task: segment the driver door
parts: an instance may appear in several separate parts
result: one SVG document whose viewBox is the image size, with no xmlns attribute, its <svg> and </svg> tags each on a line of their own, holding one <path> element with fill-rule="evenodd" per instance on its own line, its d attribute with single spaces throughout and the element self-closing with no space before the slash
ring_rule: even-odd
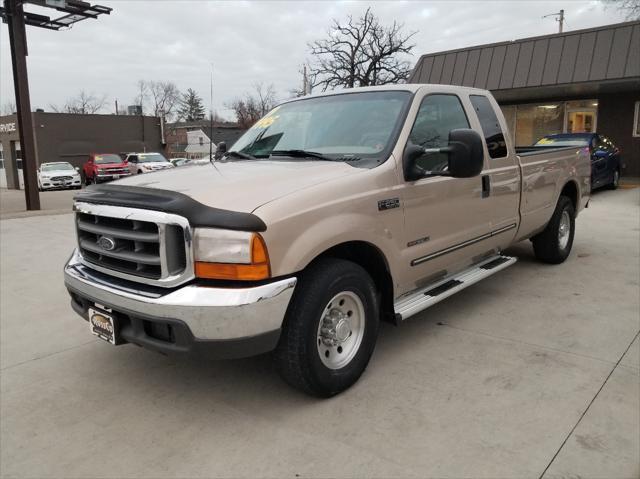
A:
<svg viewBox="0 0 640 479">
<path fill-rule="evenodd" d="M 479 255 L 485 254 L 492 247 L 477 239 L 490 232 L 490 218 L 483 201 L 481 176 L 470 178 L 455 178 L 443 176 L 431 176 L 412 182 L 404 182 L 403 201 L 405 216 L 404 260 L 407 283 L 403 284 L 402 290 L 408 291 L 418 288 L 431 281 L 465 268 Z M 447 147 L 450 130 L 471 128 L 462 99 L 454 94 L 427 94 L 423 99 L 410 134 L 408 141 L 426 148 Z M 418 165 L 428 172 L 446 172 L 448 158 L 444 153 L 423 155 L 418 161 Z"/>
</svg>

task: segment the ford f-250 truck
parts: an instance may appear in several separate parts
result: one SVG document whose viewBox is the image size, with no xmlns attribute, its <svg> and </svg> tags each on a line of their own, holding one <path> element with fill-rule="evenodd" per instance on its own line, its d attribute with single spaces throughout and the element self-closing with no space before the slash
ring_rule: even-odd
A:
<svg viewBox="0 0 640 479">
<path fill-rule="evenodd" d="M 547 263 L 562 263 L 571 251 L 577 213 L 587 205 L 590 192 L 590 159 L 584 147 L 516 151 L 499 108 L 489 91 L 438 85 L 398 85 L 347 90 L 296 99 L 278 106 L 247 131 L 228 151 L 219 144 L 220 161 L 124 179 L 113 184 L 91 186 L 75 197 L 77 248 L 65 266 L 65 280 L 74 310 L 89 322 L 91 332 L 112 344 L 131 343 L 164 353 L 203 353 L 213 357 L 241 357 L 272 351 L 277 367 L 287 382 L 308 393 L 326 398 L 345 390 L 361 376 L 372 354 L 381 319 L 398 323 L 517 261 L 502 252 L 514 243 L 530 238 L 536 257 Z"/>
</svg>

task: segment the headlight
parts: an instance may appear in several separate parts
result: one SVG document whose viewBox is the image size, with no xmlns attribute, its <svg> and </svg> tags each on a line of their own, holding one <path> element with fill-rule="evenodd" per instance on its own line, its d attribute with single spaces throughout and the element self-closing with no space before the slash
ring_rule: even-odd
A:
<svg viewBox="0 0 640 479">
<path fill-rule="evenodd" d="M 262 237 L 256 233 L 216 229 L 198 228 L 194 230 L 195 275 L 200 278 L 236 280 L 262 280 L 270 277 L 270 267 L 267 249 Z"/>
</svg>

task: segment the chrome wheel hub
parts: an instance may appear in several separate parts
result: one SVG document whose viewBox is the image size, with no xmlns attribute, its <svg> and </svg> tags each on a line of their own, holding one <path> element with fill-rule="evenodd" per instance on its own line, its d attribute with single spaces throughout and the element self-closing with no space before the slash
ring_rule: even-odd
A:
<svg viewBox="0 0 640 479">
<path fill-rule="evenodd" d="M 567 246 L 569 241 L 571 226 L 571 220 L 569 212 L 565 210 L 562 214 L 559 225 L 558 234 L 558 241 L 560 249 L 564 250 Z"/>
<path fill-rule="evenodd" d="M 364 306 L 360 298 L 354 293 L 350 291 L 344 291 L 334 296 L 329 302 L 325 308 L 319 323 L 317 335 L 317 348 L 319 356 L 324 365 L 331 369 L 339 369 L 345 366 L 353 359 L 360 347 L 364 334 L 365 319 L 364 314 Z"/>
</svg>

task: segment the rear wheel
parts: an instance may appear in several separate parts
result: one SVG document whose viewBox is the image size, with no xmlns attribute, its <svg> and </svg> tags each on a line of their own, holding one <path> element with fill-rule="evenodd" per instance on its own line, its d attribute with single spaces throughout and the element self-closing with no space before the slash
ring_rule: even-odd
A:
<svg viewBox="0 0 640 479">
<path fill-rule="evenodd" d="M 280 340 L 275 352 L 276 365 L 281 375 L 287 383 L 309 394 L 321 397 L 330 397 L 345 390 L 355 383 L 365 370 L 375 346 L 379 322 L 378 295 L 372 280 L 365 270 L 355 263 L 338 259 L 323 259 L 310 266 L 301 277 L 288 310 Z"/>
<path fill-rule="evenodd" d="M 575 209 L 571 200 L 565 196 L 561 196 L 558 201 L 556 208 L 545 230 L 532 238 L 533 248 L 537 259 L 550 264 L 558 264 L 564 262 L 569 255 L 572 247 L 575 230 Z"/>
</svg>

